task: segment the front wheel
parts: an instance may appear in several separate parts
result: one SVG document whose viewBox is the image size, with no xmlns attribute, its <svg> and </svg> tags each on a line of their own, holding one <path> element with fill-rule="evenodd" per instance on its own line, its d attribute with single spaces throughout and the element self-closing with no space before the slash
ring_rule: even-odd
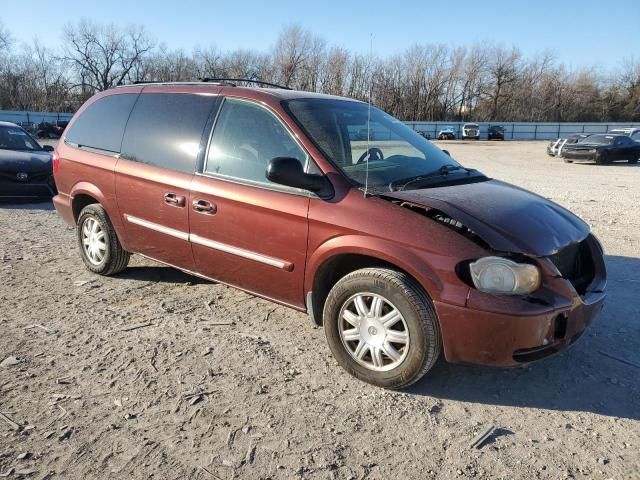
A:
<svg viewBox="0 0 640 480">
<path fill-rule="evenodd" d="M 98 204 L 90 204 L 81 211 L 77 224 L 77 237 L 82 259 L 88 269 L 93 272 L 105 276 L 118 273 L 125 269 L 129 262 L 130 254 L 124 250 L 119 241 L 109 218 L 103 207 Z"/>
<path fill-rule="evenodd" d="M 419 284 L 405 273 L 383 268 L 365 268 L 351 273 L 339 280 L 328 295 L 323 312 L 324 330 L 330 348 L 338 363 L 356 378 L 381 387 L 396 389 L 407 387 L 420 379 L 435 364 L 441 349 L 441 336 L 435 311 L 429 298 Z"/>
<path fill-rule="evenodd" d="M 603 165 L 609 163 L 609 160 L 608 153 L 605 151 L 598 154 L 596 154 L 596 164 Z"/>
</svg>

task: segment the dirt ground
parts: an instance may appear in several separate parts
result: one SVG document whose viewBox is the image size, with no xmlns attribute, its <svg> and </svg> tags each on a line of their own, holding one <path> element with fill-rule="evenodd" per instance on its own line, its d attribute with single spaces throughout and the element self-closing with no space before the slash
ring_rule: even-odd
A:
<svg viewBox="0 0 640 480">
<path fill-rule="evenodd" d="M 570 164 L 545 156 L 545 142 L 444 142 L 455 158 L 496 178 L 524 186 L 571 209 L 589 223 L 606 248 L 609 273 L 608 300 L 601 315 L 578 343 L 566 352 L 524 368 L 506 370 L 439 363 L 421 382 L 404 392 L 385 391 L 357 381 L 338 367 L 329 352 L 321 329 L 313 329 L 307 316 L 227 287 L 207 282 L 135 256 L 127 271 L 110 279 L 86 272 L 79 257 L 73 230 L 66 226 L 49 204 L 0 206 L 0 361 L 16 356 L 19 363 L 0 367 L 0 476 L 48 478 L 209 479 L 419 479 L 442 478 L 559 479 L 640 479 L 640 346 L 638 290 L 640 286 L 640 166 Z M 488 424 L 496 430 L 480 449 L 469 448 L 470 441 Z M 604 355 L 604 351 L 631 362 L 627 364 Z"/>
</svg>

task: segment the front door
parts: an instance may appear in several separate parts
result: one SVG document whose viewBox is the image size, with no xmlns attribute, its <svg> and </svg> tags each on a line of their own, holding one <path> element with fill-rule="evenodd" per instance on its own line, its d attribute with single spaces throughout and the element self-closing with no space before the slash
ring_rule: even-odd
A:
<svg viewBox="0 0 640 480">
<path fill-rule="evenodd" d="M 303 285 L 307 245 L 309 197 L 306 192 L 273 184 L 265 176 L 268 160 L 280 156 L 294 157 L 305 163 L 308 157 L 277 116 L 265 107 L 249 101 L 226 98 L 222 104 L 209 146 L 203 172 L 193 178 L 190 201 L 190 235 L 197 271 L 220 281 L 277 301 L 298 307 L 304 307 Z"/>
</svg>

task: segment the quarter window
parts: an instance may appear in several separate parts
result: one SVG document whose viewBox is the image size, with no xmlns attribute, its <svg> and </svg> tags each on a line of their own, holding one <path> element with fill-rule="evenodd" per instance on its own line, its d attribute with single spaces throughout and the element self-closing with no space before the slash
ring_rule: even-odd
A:
<svg viewBox="0 0 640 480">
<path fill-rule="evenodd" d="M 120 152 L 125 126 L 130 113 L 138 94 L 115 94 L 98 99 L 87 107 L 73 123 L 65 136 L 68 141 L 79 146 L 98 149 L 116 153 Z"/>
<path fill-rule="evenodd" d="M 128 121 L 122 145 L 122 158 L 155 166 L 187 173 L 194 173 L 204 129 L 216 97 L 205 95 L 184 94 L 142 93 Z"/>
<path fill-rule="evenodd" d="M 222 107 L 211 139 L 205 172 L 261 183 L 270 183 L 266 177 L 266 169 L 269 161 L 276 157 L 292 157 L 297 159 L 304 165 L 307 155 L 294 140 L 280 121 L 270 112 L 264 108 L 251 102 L 233 99 L 225 99 Z"/>
</svg>

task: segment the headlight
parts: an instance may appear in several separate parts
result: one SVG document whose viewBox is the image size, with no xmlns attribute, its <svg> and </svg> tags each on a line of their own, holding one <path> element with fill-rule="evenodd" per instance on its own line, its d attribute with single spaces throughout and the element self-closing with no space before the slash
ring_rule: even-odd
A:
<svg viewBox="0 0 640 480">
<path fill-rule="evenodd" d="M 473 262 L 469 266 L 472 279 L 474 284 L 478 290 L 488 293 L 516 295 L 527 294 L 537 289 L 540 284 L 540 274 L 538 268 L 533 265 L 517 263 L 506 258 L 498 257 L 485 257 Z"/>
</svg>

